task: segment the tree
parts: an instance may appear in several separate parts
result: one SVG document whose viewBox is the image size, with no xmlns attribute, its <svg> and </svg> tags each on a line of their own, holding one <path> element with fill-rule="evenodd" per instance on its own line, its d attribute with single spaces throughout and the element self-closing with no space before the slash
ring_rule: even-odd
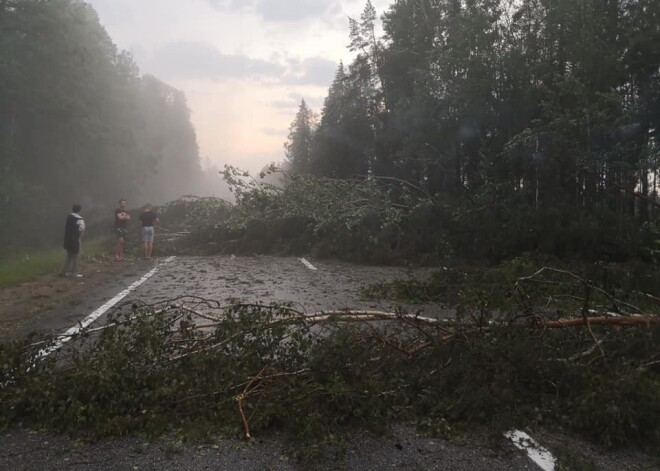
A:
<svg viewBox="0 0 660 471">
<path fill-rule="evenodd" d="M 107 214 L 120 196 L 137 202 L 157 171 L 170 176 L 155 183 L 155 188 L 173 188 L 172 182 L 184 179 L 192 180 L 200 175 L 197 146 L 184 96 L 178 91 L 140 76 L 137 67 L 128 53 L 118 51 L 89 4 L 81 0 L 0 1 L 0 107 L 4 112 L 0 114 L 0 246 L 8 250 L 14 245 L 52 244 L 60 239 L 61 217 L 75 201 L 82 204 L 88 220 L 92 222 L 102 214 Z M 153 152 L 162 143 L 162 152 Z M 163 190 L 156 198 L 166 197 Z M 34 224 L 18 224 L 18 220 Z"/>
<path fill-rule="evenodd" d="M 288 141 L 284 144 L 286 157 L 291 165 L 291 171 L 299 173 L 308 173 L 310 170 L 310 164 L 313 134 L 317 125 L 316 121 L 317 119 L 313 111 L 307 107 L 305 100 L 302 98 L 300 106 L 295 118 L 290 127 Z"/>
<path fill-rule="evenodd" d="M 194 193 L 202 178 L 197 141 L 195 131 L 190 121 L 190 113 L 184 94 L 154 77 L 146 74 L 140 81 L 139 103 L 142 116 L 142 125 L 140 131 L 142 148 L 150 166 L 147 172 L 143 176 L 142 194 L 153 203 L 163 203 L 171 199 Z"/>
<path fill-rule="evenodd" d="M 324 104 L 321 120 L 314 138 L 310 164 L 310 171 L 317 175 L 335 178 L 346 178 L 366 176 L 369 170 L 371 154 L 371 149 L 373 145 L 373 133 L 367 110 L 367 100 L 360 85 L 358 70 L 350 70 L 356 75 L 347 75 L 342 62 L 340 64 Z"/>
</svg>

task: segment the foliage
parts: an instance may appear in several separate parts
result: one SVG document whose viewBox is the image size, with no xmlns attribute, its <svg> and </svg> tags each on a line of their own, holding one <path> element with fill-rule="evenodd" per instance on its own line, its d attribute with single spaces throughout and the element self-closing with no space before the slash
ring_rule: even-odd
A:
<svg viewBox="0 0 660 471">
<path fill-rule="evenodd" d="M 341 256 L 356 260 L 385 263 L 436 263 L 454 258 L 494 262 L 519 256 L 523 252 L 547 253 L 563 258 L 588 262 L 618 263 L 636 259 L 651 264 L 657 263 L 657 246 L 660 236 L 654 223 L 648 222 L 640 227 L 632 226 L 622 227 L 617 231 L 603 231 L 603 224 L 620 225 L 616 219 L 606 220 L 605 215 L 580 209 L 562 212 L 559 208 L 522 209 L 505 200 L 489 206 L 490 196 L 485 195 L 453 206 L 451 198 L 441 194 L 432 194 L 424 187 L 394 178 L 370 177 L 363 179 L 334 179 L 295 172 L 286 172 L 272 166 L 262 175 L 276 173 L 280 175 L 276 185 L 253 177 L 246 172 L 227 165 L 223 175 L 235 195 L 236 204 L 213 220 L 229 230 L 208 237 L 223 240 L 245 236 L 271 240 L 276 245 L 283 246 L 304 238 L 303 246 L 318 256 Z M 273 246 L 267 244 L 261 247 L 253 247 L 252 252 L 273 250 Z"/>
<path fill-rule="evenodd" d="M 309 173 L 334 178 L 360 178 L 366 176 L 368 171 L 370 158 L 373 153 L 373 132 L 368 113 L 368 102 L 362 91 L 363 85 L 359 73 L 347 75 L 341 62 L 324 103 L 322 115 L 319 125 L 312 139 L 312 147 L 309 159 Z"/>
<path fill-rule="evenodd" d="M 164 206 L 159 214 L 165 220 L 171 221 L 172 227 L 183 230 L 198 229 L 203 229 L 209 226 L 216 226 L 227 219 L 231 210 L 231 204 L 224 199 L 212 197 L 200 197 L 188 195 L 170 202 Z"/>
<path fill-rule="evenodd" d="M 497 430 L 523 422 L 565 426 L 608 446 L 631 444 L 646 446 L 658 454 L 660 439 L 655 424 L 660 417 L 656 399 L 660 389 L 656 344 L 660 339 L 658 323 L 648 327 L 628 327 L 618 331 L 593 331 L 603 338 L 604 358 L 594 349 L 592 336 L 581 330 L 540 329 L 512 319 L 488 326 L 480 321 L 436 322 L 402 313 L 381 318 L 349 313 L 304 315 L 285 305 L 222 305 L 212 301 L 187 296 L 155 305 L 130 304 L 115 312 L 104 326 L 87 330 L 51 356 L 36 360 L 54 339 L 13 341 L 0 347 L 0 421 L 5 427 L 18 422 L 61 432 L 116 436 L 137 431 L 158 434 L 174 430 L 192 439 L 221 434 L 252 436 L 270 429 L 285 430 L 304 446 L 326 440 L 347 426 L 381 432 L 393 421 L 414 420 L 424 433 L 449 435 L 453 424 L 486 424 Z"/>
<path fill-rule="evenodd" d="M 597 471 L 598 467 L 590 460 L 587 460 L 581 457 L 578 453 L 565 449 L 561 449 L 557 450 L 554 450 L 554 456 L 556 457 L 557 471 Z"/>
<path fill-rule="evenodd" d="M 553 258 L 532 256 L 528 254 L 492 267 L 478 267 L 466 266 L 444 267 L 423 280 L 412 277 L 386 282 L 378 282 L 362 287 L 363 295 L 378 299 L 389 299 L 401 302 L 440 302 L 449 307 L 472 305 L 476 311 L 492 313 L 540 313 L 556 318 L 564 315 L 584 312 L 590 315 L 615 314 L 619 315 L 660 314 L 659 296 L 657 290 L 660 285 L 660 276 L 653 266 L 642 264 L 607 264 L 603 262 L 578 266 L 563 263 Z"/>
<path fill-rule="evenodd" d="M 394 189 L 383 186 L 371 179 L 353 180 L 322 178 L 300 173 L 283 173 L 284 184 L 280 186 L 264 183 L 233 167 L 226 166 L 224 176 L 236 198 L 236 204 L 227 220 L 227 225 L 231 228 L 248 230 L 256 221 L 302 221 L 304 230 L 316 241 L 324 240 L 333 250 L 342 247 L 354 253 L 358 251 L 368 254 L 369 250 L 380 243 L 378 239 L 379 234 L 389 231 L 398 231 L 399 225 L 407 210 L 407 205 L 393 202 Z M 349 247 L 341 244 L 348 243 Z"/>
<path fill-rule="evenodd" d="M 317 125 L 317 118 L 311 109 L 309 109 L 303 98 L 301 102 L 299 110 L 294 121 L 291 125 L 287 143 L 285 143 L 285 153 L 288 160 L 291 164 L 292 171 L 297 172 L 309 172 L 312 146 L 312 137 Z"/>
<path fill-rule="evenodd" d="M 532 251 L 588 260 L 617 261 L 654 258 L 657 231 L 653 242 L 643 236 L 648 224 L 655 225 L 660 205 L 658 194 L 660 107 L 660 61 L 657 2 L 643 0 L 602 2 L 593 0 L 548 2 L 496 0 L 454 1 L 407 0 L 393 3 L 381 17 L 384 34 L 378 35 L 377 13 L 369 0 L 359 19 L 350 19 L 350 49 L 358 54 L 349 66 L 340 65 L 325 102 L 309 159 L 311 174 L 335 178 L 395 178 L 424 189 L 430 196 L 445 198 L 455 214 L 441 222 L 445 229 L 432 235 L 446 238 L 455 254 L 465 258 L 498 261 Z M 419 224 L 436 228 L 437 220 L 428 218 Z"/>
</svg>

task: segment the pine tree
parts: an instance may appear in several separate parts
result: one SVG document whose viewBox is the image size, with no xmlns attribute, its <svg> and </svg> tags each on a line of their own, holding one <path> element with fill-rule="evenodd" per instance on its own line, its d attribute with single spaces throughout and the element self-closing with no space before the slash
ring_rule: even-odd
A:
<svg viewBox="0 0 660 471">
<path fill-rule="evenodd" d="M 368 114 L 368 101 L 360 84 L 359 70 L 351 67 L 351 75 L 347 74 L 341 62 L 324 104 L 321 120 L 313 142 L 310 171 L 315 174 L 333 178 L 349 178 L 366 176 L 369 171 L 371 157 L 373 146 L 373 133 L 371 124 Z"/>
<path fill-rule="evenodd" d="M 313 112 L 306 104 L 303 98 L 295 118 L 290 127 L 287 142 L 284 144 L 286 157 L 291 166 L 292 171 L 298 173 L 308 173 L 310 170 L 310 162 L 312 146 L 312 140 L 316 125 L 316 117 Z"/>
</svg>

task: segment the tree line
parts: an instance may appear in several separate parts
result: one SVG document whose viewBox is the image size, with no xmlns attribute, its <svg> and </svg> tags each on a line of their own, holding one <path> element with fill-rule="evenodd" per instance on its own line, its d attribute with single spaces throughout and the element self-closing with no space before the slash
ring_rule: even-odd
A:
<svg viewBox="0 0 660 471">
<path fill-rule="evenodd" d="M 63 218 L 73 202 L 79 202 L 88 216 L 107 216 L 120 197 L 128 198 L 130 204 L 159 203 L 201 188 L 209 177 L 201 170 L 195 132 L 191 124 L 185 95 L 151 75 L 141 75 L 130 54 L 117 48 L 101 24 L 94 8 L 80 0 L 1 0 L 0 5 L 0 174 L 0 245 L 3 249 L 58 241 Z"/>
<path fill-rule="evenodd" d="M 442 210 L 429 213 L 417 223 L 449 233 L 458 252 L 468 256 L 507 257 L 526 251 L 541 250 L 559 255 L 622 259 L 650 252 L 658 235 L 660 150 L 660 2 L 650 0 L 398 0 L 380 18 L 369 0 L 359 19 L 350 19 L 350 49 L 357 54 L 348 67 L 340 63 L 319 117 L 302 101 L 284 148 L 292 171 L 330 178 L 383 179 L 411 183 L 442 203 Z"/>
</svg>

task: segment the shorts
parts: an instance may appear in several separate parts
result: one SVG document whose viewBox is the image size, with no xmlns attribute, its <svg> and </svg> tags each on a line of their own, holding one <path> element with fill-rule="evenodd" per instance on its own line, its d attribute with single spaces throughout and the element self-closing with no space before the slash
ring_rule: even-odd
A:
<svg viewBox="0 0 660 471">
<path fill-rule="evenodd" d="M 124 238 L 126 237 L 128 232 L 127 229 L 121 228 L 115 228 L 115 231 L 117 238 Z"/>
<path fill-rule="evenodd" d="M 146 226 L 142 227 L 142 241 L 145 243 L 153 243 L 154 239 L 154 227 L 152 226 Z"/>
</svg>

